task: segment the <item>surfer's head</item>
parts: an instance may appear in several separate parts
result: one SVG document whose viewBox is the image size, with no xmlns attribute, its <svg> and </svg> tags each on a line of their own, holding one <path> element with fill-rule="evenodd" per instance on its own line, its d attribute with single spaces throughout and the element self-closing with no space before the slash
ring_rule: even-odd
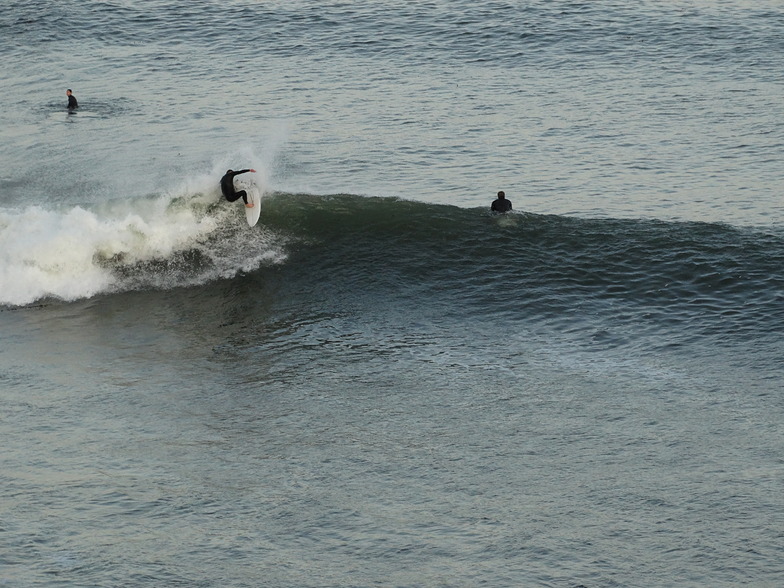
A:
<svg viewBox="0 0 784 588">
<path fill-rule="evenodd" d="M 72 90 L 71 89 L 67 89 L 66 94 L 68 96 L 70 96 L 72 94 Z"/>
<path fill-rule="evenodd" d="M 233 172 L 233 170 L 229 169 L 228 169 L 226 173 L 228 174 Z"/>
<path fill-rule="evenodd" d="M 502 198 L 501 199 L 505 198 L 505 192 L 503 191 L 499 191 L 497 194 L 498 198 Z"/>
</svg>

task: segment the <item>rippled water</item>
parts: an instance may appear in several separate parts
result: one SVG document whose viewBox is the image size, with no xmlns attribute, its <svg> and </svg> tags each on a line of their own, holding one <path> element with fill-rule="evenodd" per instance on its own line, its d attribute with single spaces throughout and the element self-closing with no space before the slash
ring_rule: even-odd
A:
<svg viewBox="0 0 784 588">
<path fill-rule="evenodd" d="M 780 165 L 784 139 L 780 81 L 782 15 L 776 3 L 667 2 L 638 4 L 553 2 L 470 4 L 447 2 L 398 4 L 204 3 L 197 8 L 176 1 L 144 4 L 91 3 L 53 6 L 16 2 L 9 16 L 7 97 L 16 106 L 0 115 L 17 140 L 1 152 L 14 180 L 32 176 L 29 185 L 12 188 L 4 198 L 33 199 L 42 189 L 61 198 L 64 184 L 76 200 L 143 194 L 180 185 L 184 179 L 250 156 L 269 162 L 275 187 L 286 190 L 391 195 L 466 206 L 484 205 L 500 187 L 525 209 L 545 213 L 665 218 L 768 225 L 781 223 Z M 64 87 L 75 86 L 83 108 L 75 118 L 62 113 Z M 97 166 L 92 152 L 101 153 L 102 164 Z"/>
<path fill-rule="evenodd" d="M 776 586 L 782 583 L 782 338 L 784 293 L 781 176 L 784 137 L 781 87 L 784 11 L 775 1 L 555 2 L 201 2 L 12 2 L 0 15 L 5 105 L 0 114 L 0 430 L 4 445 L 0 505 L 0 584 L 11 586 Z M 216 182 L 227 167 L 252 166 L 265 195 L 260 225 L 249 231 L 239 208 L 220 201 Z M 498 189 L 506 190 L 516 212 L 492 217 L 487 207 Z M 64 111 L 67 86 L 80 100 L 78 114 Z"/>
</svg>

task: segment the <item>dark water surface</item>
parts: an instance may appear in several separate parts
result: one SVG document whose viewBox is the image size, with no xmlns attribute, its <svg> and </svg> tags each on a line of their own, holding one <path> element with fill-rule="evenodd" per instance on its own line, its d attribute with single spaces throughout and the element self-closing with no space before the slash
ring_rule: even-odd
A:
<svg viewBox="0 0 784 588">
<path fill-rule="evenodd" d="M 716 2 L 379 2 L 12 2 L 0 16 L 6 107 L 0 113 L 0 480 L 0 586 L 52 586 L 777 586 L 782 584 L 782 377 L 784 298 L 781 169 L 784 141 L 781 83 L 784 13 L 778 2 Z M 220 202 L 216 181 L 227 168 L 256 168 L 255 181 L 265 192 L 260 225 L 249 230 L 239 207 Z M 514 214 L 491 217 L 488 204 L 500 188 L 514 201 Z M 64 111 L 68 86 L 81 102 L 76 115 Z"/>
</svg>

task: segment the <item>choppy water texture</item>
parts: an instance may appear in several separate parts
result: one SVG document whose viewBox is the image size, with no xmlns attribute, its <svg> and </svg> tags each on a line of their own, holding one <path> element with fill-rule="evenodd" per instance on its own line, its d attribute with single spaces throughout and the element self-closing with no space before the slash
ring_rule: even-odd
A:
<svg viewBox="0 0 784 588">
<path fill-rule="evenodd" d="M 778 2 L 396 2 L 12 2 L 0 14 L 5 108 L 0 113 L 0 425 L 3 447 L 0 493 L 0 586 L 777 586 L 782 584 L 782 358 L 784 354 L 784 235 L 782 202 L 784 11 Z M 264 197 L 260 224 L 249 230 L 239 205 L 221 202 L 216 181 L 227 168 L 254 167 Z M 487 209 L 497 189 L 506 189 L 516 212 L 494 217 Z M 64 110 L 69 86 L 81 102 L 77 114 Z"/>
</svg>

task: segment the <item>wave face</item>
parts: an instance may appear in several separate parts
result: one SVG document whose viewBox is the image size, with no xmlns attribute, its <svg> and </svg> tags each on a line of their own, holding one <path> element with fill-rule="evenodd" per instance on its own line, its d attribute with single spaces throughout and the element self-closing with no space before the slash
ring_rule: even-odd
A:
<svg viewBox="0 0 784 588">
<path fill-rule="evenodd" d="M 579 316 L 603 315 L 612 323 L 657 331 L 677 325 L 680 339 L 699 334 L 729 334 L 748 338 L 781 332 L 784 327 L 784 240 L 779 232 L 735 228 L 719 224 L 572 218 L 521 213 L 495 216 L 483 209 L 468 209 L 387 198 L 370 198 L 351 195 L 316 196 L 279 193 L 265 197 L 259 230 L 250 230 L 243 222 L 240 207 L 215 202 L 210 195 L 150 198 L 124 206 L 116 203 L 93 209 L 77 207 L 62 211 L 46 211 L 37 207 L 0 215 L 0 239 L 2 259 L 0 291 L 4 305 L 22 305 L 50 298 L 71 300 L 120 291 L 197 286 L 285 263 L 292 272 L 306 272 L 315 292 L 329 284 L 349 284 L 355 295 L 401 296 L 415 304 L 437 304 L 447 312 L 490 314 L 511 320 L 536 320 L 567 327 Z"/>
<path fill-rule="evenodd" d="M 330 296 L 370 297 L 374 304 L 389 304 L 395 300 L 411 308 L 426 307 L 437 313 L 485 318 L 508 327 L 537 324 L 565 331 L 585 330 L 596 348 L 634 344 L 670 347 L 680 345 L 696 337 L 711 337 L 718 342 L 777 337 L 784 327 L 784 241 L 780 233 L 736 228 L 719 224 L 600 219 L 589 220 L 519 213 L 493 217 L 486 209 L 464 209 L 392 199 L 340 195 L 324 197 L 279 194 L 270 200 L 263 216 L 268 227 L 289 239 L 287 267 L 303 274 L 303 283 L 321 297 L 327 288 L 338 288 Z"/>
</svg>

